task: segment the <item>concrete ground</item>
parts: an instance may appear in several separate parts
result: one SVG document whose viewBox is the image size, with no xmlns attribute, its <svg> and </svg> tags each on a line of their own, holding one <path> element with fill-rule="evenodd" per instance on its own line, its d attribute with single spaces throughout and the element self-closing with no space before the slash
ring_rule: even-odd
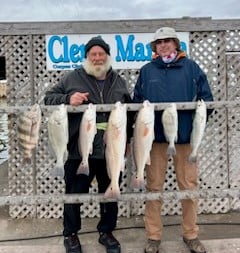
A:
<svg viewBox="0 0 240 253">
<path fill-rule="evenodd" d="M 62 227 L 62 219 L 13 219 L 8 216 L 8 207 L 0 207 L 0 253 L 62 253 L 66 253 L 63 246 Z M 240 253 L 240 212 L 232 212 L 225 214 L 215 214 L 199 215 L 200 232 L 199 236 L 206 247 L 208 253 Z M 143 216 L 137 216 L 129 218 L 119 218 L 117 228 L 113 233 L 121 243 L 122 253 L 143 253 L 145 242 L 146 244 Z M 180 228 L 181 216 L 163 216 L 164 228 L 164 232 L 161 245 L 161 253 L 189 253 L 189 251 L 182 241 Z M 105 249 L 98 242 L 98 233 L 96 233 L 97 218 L 83 219 L 82 229 L 79 234 L 80 239 L 84 253 L 104 253 Z M 0 166 L 0 195 L 6 195 L 7 191 L 6 176 L 6 171 L 1 168 L 4 164 Z"/>
</svg>

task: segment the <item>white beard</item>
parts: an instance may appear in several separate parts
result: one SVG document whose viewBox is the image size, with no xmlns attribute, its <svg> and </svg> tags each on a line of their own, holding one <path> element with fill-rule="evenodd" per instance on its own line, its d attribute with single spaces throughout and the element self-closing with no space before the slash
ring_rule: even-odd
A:
<svg viewBox="0 0 240 253">
<path fill-rule="evenodd" d="M 92 75 L 98 79 L 106 75 L 106 74 L 111 67 L 111 58 L 108 54 L 106 63 L 101 65 L 94 65 L 87 57 L 83 64 L 83 66 L 86 72 L 90 75 Z"/>
</svg>

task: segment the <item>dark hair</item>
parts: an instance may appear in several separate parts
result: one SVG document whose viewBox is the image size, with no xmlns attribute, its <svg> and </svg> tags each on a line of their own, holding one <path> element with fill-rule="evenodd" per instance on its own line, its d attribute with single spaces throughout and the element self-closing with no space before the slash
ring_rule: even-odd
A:
<svg viewBox="0 0 240 253">
<path fill-rule="evenodd" d="M 173 40 L 176 46 L 176 50 L 178 51 L 181 51 L 181 47 L 179 39 L 175 38 L 173 38 Z"/>
</svg>

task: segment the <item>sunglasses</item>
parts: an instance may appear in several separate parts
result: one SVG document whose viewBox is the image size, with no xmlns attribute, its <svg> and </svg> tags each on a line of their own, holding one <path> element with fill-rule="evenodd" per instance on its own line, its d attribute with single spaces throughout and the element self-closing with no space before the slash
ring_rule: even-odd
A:
<svg viewBox="0 0 240 253">
<path fill-rule="evenodd" d="M 164 41 L 164 43 L 168 43 L 172 41 L 172 39 L 171 38 L 167 38 L 165 39 L 160 39 L 156 41 L 156 44 L 162 44 Z"/>
</svg>

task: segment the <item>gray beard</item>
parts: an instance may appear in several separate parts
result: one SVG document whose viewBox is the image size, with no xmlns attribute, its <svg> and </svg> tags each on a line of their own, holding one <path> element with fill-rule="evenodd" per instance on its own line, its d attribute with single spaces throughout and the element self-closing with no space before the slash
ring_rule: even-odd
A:
<svg viewBox="0 0 240 253">
<path fill-rule="evenodd" d="M 97 79 L 101 78 L 101 77 L 106 75 L 106 74 L 109 70 L 111 67 L 111 57 L 109 56 L 108 55 L 106 63 L 102 65 L 96 65 L 98 66 L 93 65 L 91 61 L 88 60 L 88 58 L 84 61 L 83 66 L 85 70 L 88 74 L 93 76 Z"/>
</svg>

